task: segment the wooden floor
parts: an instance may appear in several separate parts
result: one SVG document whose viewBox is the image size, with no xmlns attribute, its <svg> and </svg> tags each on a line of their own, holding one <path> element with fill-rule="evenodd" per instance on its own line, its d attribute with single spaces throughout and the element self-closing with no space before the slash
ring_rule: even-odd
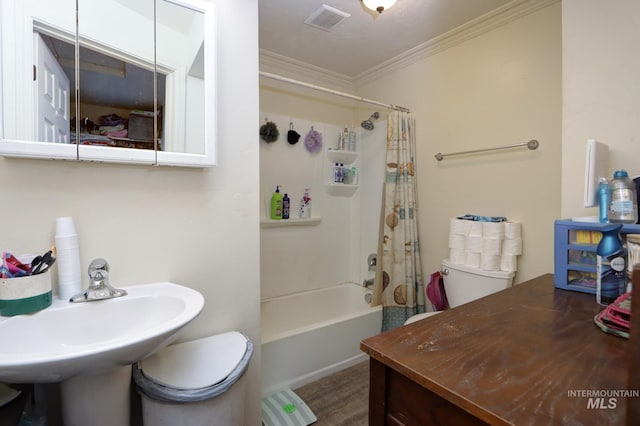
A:
<svg viewBox="0 0 640 426">
<path fill-rule="evenodd" d="M 363 362 L 293 390 L 306 402 L 318 419 L 314 426 L 368 426 L 369 360 Z M 24 389 L 23 394 L 11 403 L 0 409 L 0 425 L 17 425 L 27 398 L 31 396 L 30 389 Z M 142 424 L 138 414 L 133 420 L 132 425 Z M 132 394 L 137 395 L 133 389 Z"/>
<path fill-rule="evenodd" d="M 322 426 L 368 426 L 369 360 L 293 390 L 305 401 L 319 420 L 313 425 Z"/>
</svg>

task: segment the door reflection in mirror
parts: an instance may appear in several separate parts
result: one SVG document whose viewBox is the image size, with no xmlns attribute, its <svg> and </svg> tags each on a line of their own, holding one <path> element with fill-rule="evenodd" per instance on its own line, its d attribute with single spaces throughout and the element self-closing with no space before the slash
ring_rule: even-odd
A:
<svg viewBox="0 0 640 426">
<path fill-rule="evenodd" d="M 109 147 L 147 149 L 152 150 L 157 149 L 154 139 L 160 136 L 160 132 L 154 132 L 154 120 L 159 128 L 161 122 L 153 117 L 162 107 L 163 97 L 155 92 L 155 73 L 154 0 L 140 0 L 133 2 L 78 0 L 78 60 L 76 66 L 79 87 L 77 99 L 77 143 L 84 145 L 99 145 Z"/>
<path fill-rule="evenodd" d="M 88 144 L 119 148 L 155 149 L 167 152 L 210 155 L 212 149 L 206 145 L 215 135 L 205 132 L 205 112 L 213 100 L 205 98 L 209 83 L 205 84 L 205 75 L 210 79 L 213 71 L 204 68 L 213 61 L 204 57 L 212 51 L 205 47 L 205 9 L 191 8 L 191 3 L 203 6 L 199 1 L 163 0 L 1 0 L 2 62 L 2 104 L 1 137 L 3 141 L 48 142 L 61 145 Z"/>
<path fill-rule="evenodd" d="M 49 69 L 59 70 L 54 78 L 38 77 L 38 87 L 45 86 L 42 82 L 71 82 L 71 89 L 57 90 L 60 105 L 71 105 L 71 113 L 57 113 L 57 119 L 66 118 L 66 129 L 68 136 L 51 139 L 51 118 L 37 118 L 39 125 L 47 130 L 38 136 L 39 141 L 63 143 L 80 143 L 84 145 L 94 145 L 148 149 L 154 149 L 153 138 L 154 85 L 154 69 L 143 68 L 119 58 L 107 55 L 83 46 L 79 47 L 78 78 L 80 85 L 78 110 L 76 110 L 75 87 L 75 46 L 62 40 L 36 32 L 34 36 L 41 40 L 45 47 L 36 52 L 39 57 L 42 51 L 48 52 L 44 56 L 56 58 L 53 66 L 37 67 L 40 73 L 50 73 Z M 164 74 L 157 73 L 157 110 L 162 111 L 164 104 Z M 162 127 L 161 112 L 157 121 L 158 129 Z M 38 107 L 39 113 L 49 109 Z M 67 100 L 63 99 L 67 92 Z"/>
</svg>

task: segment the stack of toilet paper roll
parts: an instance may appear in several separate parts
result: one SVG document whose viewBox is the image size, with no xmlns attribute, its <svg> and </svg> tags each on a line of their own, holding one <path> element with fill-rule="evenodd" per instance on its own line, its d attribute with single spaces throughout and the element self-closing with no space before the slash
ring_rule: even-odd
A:
<svg viewBox="0 0 640 426">
<path fill-rule="evenodd" d="M 522 254 L 521 224 L 514 222 L 487 222 L 475 221 L 453 218 L 450 223 L 449 244 L 449 262 L 489 271 L 504 271 L 515 272 L 517 268 L 517 256 Z"/>
</svg>

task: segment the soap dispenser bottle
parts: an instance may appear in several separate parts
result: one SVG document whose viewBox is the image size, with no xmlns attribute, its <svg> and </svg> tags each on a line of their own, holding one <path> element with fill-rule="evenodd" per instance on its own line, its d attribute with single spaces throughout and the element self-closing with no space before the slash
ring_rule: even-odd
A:
<svg viewBox="0 0 640 426">
<path fill-rule="evenodd" d="M 279 190 L 279 184 L 276 187 L 275 193 L 272 195 L 271 200 L 270 218 L 273 220 L 278 220 L 282 219 L 283 197 Z"/>
<path fill-rule="evenodd" d="M 299 218 L 305 219 L 309 219 L 311 216 L 311 203 L 310 192 L 309 188 L 305 188 L 304 194 L 300 202 L 299 213 Z"/>
<path fill-rule="evenodd" d="M 290 217 L 290 199 L 287 193 L 285 193 L 283 198 L 282 213 L 282 219 L 289 219 Z"/>
</svg>

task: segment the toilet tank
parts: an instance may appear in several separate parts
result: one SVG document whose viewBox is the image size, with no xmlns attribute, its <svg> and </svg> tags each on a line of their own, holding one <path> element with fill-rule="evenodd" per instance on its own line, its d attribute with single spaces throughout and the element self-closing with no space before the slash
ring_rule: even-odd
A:
<svg viewBox="0 0 640 426">
<path fill-rule="evenodd" d="M 445 290 L 448 301 L 451 308 L 464 304 L 507 288 L 512 286 L 514 272 L 498 271 L 487 271 L 463 265 L 454 264 L 447 260 L 442 260 L 442 270 Z"/>
</svg>

